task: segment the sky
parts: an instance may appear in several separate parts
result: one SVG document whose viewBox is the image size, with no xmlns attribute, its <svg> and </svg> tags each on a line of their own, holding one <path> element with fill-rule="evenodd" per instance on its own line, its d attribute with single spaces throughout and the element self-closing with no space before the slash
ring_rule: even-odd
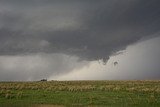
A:
<svg viewBox="0 0 160 107">
<path fill-rule="evenodd" d="M 133 80 L 160 79 L 160 24 L 160 10 L 159 6 L 160 2 L 159 0 L 88 0 L 12 0 L 0 0 L 0 81 L 36 81 L 45 78 L 49 80 Z"/>
</svg>

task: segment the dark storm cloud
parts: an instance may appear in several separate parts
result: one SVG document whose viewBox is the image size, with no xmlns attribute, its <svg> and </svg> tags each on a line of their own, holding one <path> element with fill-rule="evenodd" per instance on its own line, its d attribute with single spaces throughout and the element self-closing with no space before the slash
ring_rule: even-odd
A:
<svg viewBox="0 0 160 107">
<path fill-rule="evenodd" d="M 118 51 L 125 49 L 129 45 L 136 42 L 141 39 L 151 37 L 160 31 L 160 10 L 159 6 L 160 2 L 159 0 L 98 0 L 72 0 L 68 1 L 48 0 L 16 0 L 12 1 L 8 0 L 0 0 L 0 55 L 13 55 L 30 54 L 42 52 L 47 53 L 61 53 L 78 56 L 82 59 L 87 60 L 91 60 L 102 59 L 107 60 L 109 56 Z"/>
</svg>

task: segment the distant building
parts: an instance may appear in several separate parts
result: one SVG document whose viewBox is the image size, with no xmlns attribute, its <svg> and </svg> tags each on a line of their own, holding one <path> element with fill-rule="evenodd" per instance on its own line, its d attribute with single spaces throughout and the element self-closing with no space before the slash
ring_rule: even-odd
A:
<svg viewBox="0 0 160 107">
<path fill-rule="evenodd" d="M 47 81 L 47 79 L 43 79 L 40 81 Z"/>
</svg>

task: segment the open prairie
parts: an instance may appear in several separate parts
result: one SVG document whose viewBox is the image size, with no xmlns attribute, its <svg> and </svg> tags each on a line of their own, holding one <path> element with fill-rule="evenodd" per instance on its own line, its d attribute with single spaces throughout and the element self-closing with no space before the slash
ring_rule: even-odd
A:
<svg viewBox="0 0 160 107">
<path fill-rule="evenodd" d="M 99 106 L 116 107 L 123 106 L 130 107 L 135 106 L 144 107 L 148 106 L 149 107 L 154 106 L 159 107 L 160 105 L 160 83 L 159 79 L 154 81 L 59 81 L 37 82 L 0 82 L 0 107 L 26 107 L 30 106 L 37 107 L 54 107 L 73 106 L 77 107 L 78 106 Z"/>
</svg>

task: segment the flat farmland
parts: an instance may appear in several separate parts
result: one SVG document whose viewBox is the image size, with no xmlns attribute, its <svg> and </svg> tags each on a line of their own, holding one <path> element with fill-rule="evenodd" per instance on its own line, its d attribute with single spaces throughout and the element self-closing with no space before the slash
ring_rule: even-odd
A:
<svg viewBox="0 0 160 107">
<path fill-rule="evenodd" d="M 160 107 L 160 81 L 158 80 L 147 80 L 143 81 L 138 80 L 134 81 L 50 81 L 42 82 L 38 81 L 30 82 L 0 82 L 0 107 L 54 107 L 78 107 L 100 107 L 153 107 Z"/>
</svg>

